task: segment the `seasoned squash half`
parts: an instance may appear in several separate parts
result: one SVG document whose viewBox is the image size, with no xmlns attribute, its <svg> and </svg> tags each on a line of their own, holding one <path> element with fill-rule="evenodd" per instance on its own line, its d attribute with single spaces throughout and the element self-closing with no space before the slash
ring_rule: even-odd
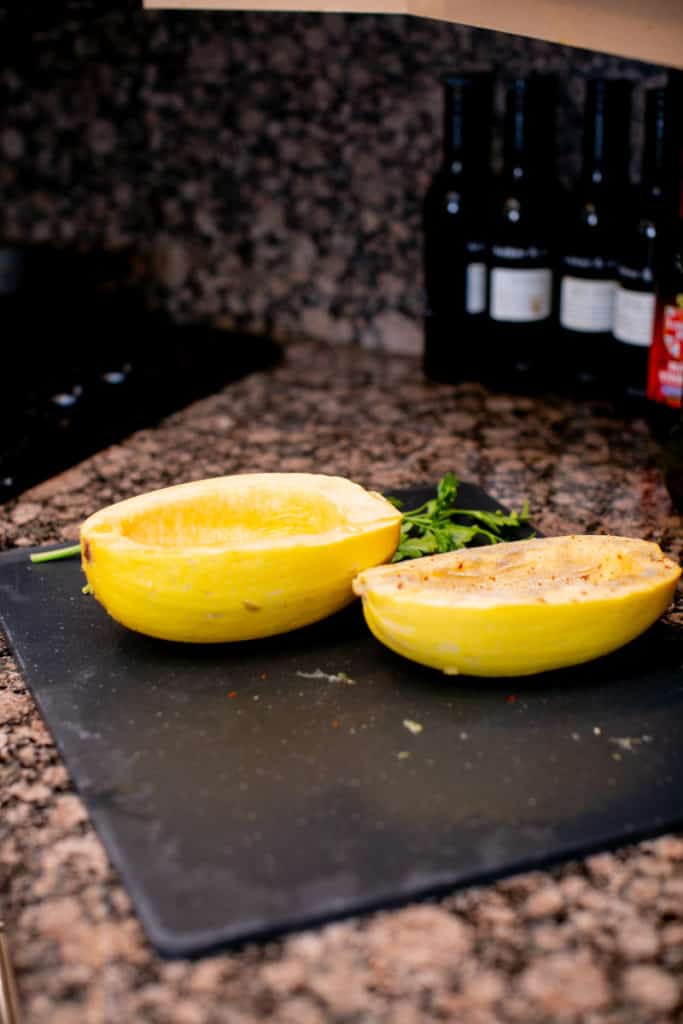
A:
<svg viewBox="0 0 683 1024">
<path fill-rule="evenodd" d="M 185 642 L 237 641 L 267 636 L 302 627 L 334 612 L 353 600 L 352 580 L 360 571 L 390 559 L 398 543 L 401 514 L 385 499 L 346 479 L 326 475 L 273 473 L 235 475 L 183 484 L 137 496 L 98 511 L 86 520 L 81 529 L 82 565 L 93 593 L 113 618 L 128 628 L 154 637 Z"/>
<path fill-rule="evenodd" d="M 581 663 L 613 651 L 639 635 L 661 616 L 672 599 L 681 570 L 655 543 L 613 536 L 565 536 L 498 544 L 427 557 L 362 572 L 354 582 L 354 591 L 362 597 L 365 620 L 377 639 L 402 656 L 447 673 L 494 677 L 524 675 Z"/>
</svg>

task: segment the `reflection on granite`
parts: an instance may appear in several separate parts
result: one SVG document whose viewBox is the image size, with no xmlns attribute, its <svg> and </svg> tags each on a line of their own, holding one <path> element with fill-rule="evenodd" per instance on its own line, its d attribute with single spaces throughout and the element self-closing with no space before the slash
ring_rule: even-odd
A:
<svg viewBox="0 0 683 1024">
<path fill-rule="evenodd" d="M 67 0 L 60 5 L 10 5 L 0 10 L 0 33 L 7 44 L 0 73 L 4 117 L 0 138 L 0 235 L 27 242 L 78 242 L 87 247 L 140 246 L 148 268 L 150 298 L 178 319 L 220 320 L 226 326 L 273 333 L 279 340 L 307 336 L 339 344 L 356 340 L 369 347 L 414 352 L 420 347 L 420 203 L 439 156 L 441 124 L 440 76 L 445 70 L 488 67 L 504 79 L 533 70 L 558 76 L 562 105 L 558 136 L 558 166 L 563 177 L 577 172 L 583 77 L 590 73 L 625 74 L 640 83 L 662 81 L 662 69 L 550 44 L 414 18 L 332 14 L 143 12 L 138 2 Z M 634 168 L 639 155 L 640 119 L 634 120 Z"/>
<path fill-rule="evenodd" d="M 17 967 L 20 992 L 30 1024 L 249 1024 L 261 1020 L 281 1024 L 391 1024 L 590 1021 L 596 1024 L 664 1024 L 679 1021 L 683 995 L 683 837 L 667 836 L 565 866 L 454 894 L 436 903 L 370 915 L 195 962 L 162 962 L 150 949 L 8 651 L 0 646 L 0 894 Z M 530 399 L 489 393 L 475 384 L 453 388 L 423 382 L 416 359 L 296 342 L 283 366 L 238 382 L 2 506 L 0 548 L 75 538 L 81 518 L 106 503 L 150 488 L 209 475 L 250 470 L 308 470 L 343 474 L 382 489 L 432 480 L 450 468 L 514 506 L 528 496 L 534 521 L 546 533 L 578 531 L 615 532 L 655 539 L 676 558 L 683 548 L 683 526 L 672 510 L 658 468 L 657 451 L 643 422 L 620 419 L 607 405 L 581 404 L 551 396 Z"/>
</svg>

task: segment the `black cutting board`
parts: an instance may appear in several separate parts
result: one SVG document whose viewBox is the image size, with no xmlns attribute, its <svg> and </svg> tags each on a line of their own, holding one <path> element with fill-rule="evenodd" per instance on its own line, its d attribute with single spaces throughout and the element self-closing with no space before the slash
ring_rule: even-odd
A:
<svg viewBox="0 0 683 1024">
<path fill-rule="evenodd" d="M 228 942 L 266 935 L 539 866 L 683 825 L 683 631 L 660 623 L 623 651 L 585 666 L 526 679 L 491 681 L 446 677 L 401 659 L 377 643 L 365 628 L 358 604 L 314 627 L 265 641 L 207 647 L 176 645 L 137 636 L 114 623 L 93 600 L 80 594 L 83 578 L 77 560 L 31 565 L 26 549 L 0 556 L 0 618 L 25 677 L 153 944 L 165 955 L 194 955 Z M 497 507 L 481 490 L 462 485 L 462 504 Z"/>
</svg>

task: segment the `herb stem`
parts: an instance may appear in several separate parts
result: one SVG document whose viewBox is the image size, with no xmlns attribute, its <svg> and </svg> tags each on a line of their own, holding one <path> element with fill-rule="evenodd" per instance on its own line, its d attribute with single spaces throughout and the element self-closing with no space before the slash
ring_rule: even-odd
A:
<svg viewBox="0 0 683 1024">
<path fill-rule="evenodd" d="M 81 550 L 80 544 L 57 549 L 52 551 L 33 554 L 30 555 L 30 561 L 35 564 L 43 563 L 73 557 L 80 554 Z"/>
</svg>

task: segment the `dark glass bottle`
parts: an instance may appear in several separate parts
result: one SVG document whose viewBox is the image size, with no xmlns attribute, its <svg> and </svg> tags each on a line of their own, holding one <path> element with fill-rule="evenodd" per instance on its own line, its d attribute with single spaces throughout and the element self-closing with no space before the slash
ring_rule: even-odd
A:
<svg viewBox="0 0 683 1024">
<path fill-rule="evenodd" d="M 678 511 L 683 514 L 683 124 L 680 113 L 683 97 L 683 72 L 671 72 L 667 90 L 669 103 L 667 140 L 668 158 L 672 179 L 666 186 L 670 193 L 670 200 L 665 196 L 665 214 L 663 218 L 657 270 L 656 304 L 652 343 L 649 350 L 647 396 L 649 400 L 647 418 L 652 432 L 662 443 L 662 467 L 667 488 Z"/>
<path fill-rule="evenodd" d="M 554 95 L 552 82 L 538 78 L 528 80 L 518 79 L 511 84 L 507 93 L 504 136 L 504 164 L 492 206 L 491 240 L 489 254 L 489 296 L 487 310 L 487 383 L 509 389 L 534 389 L 544 382 L 547 340 L 552 308 L 551 201 L 551 187 L 554 177 L 549 171 L 553 149 L 553 112 L 549 97 Z"/>
<path fill-rule="evenodd" d="M 683 514 L 683 175 L 681 181 L 681 205 L 672 243 L 667 245 L 664 256 L 660 262 L 653 339 L 650 351 L 647 393 L 649 400 L 648 420 L 653 433 L 662 443 L 662 463 L 665 482 L 677 510 Z"/>
<path fill-rule="evenodd" d="M 610 376 L 616 397 L 637 400 L 643 400 L 646 392 L 648 360 L 655 318 L 657 266 L 662 236 L 663 218 L 670 214 L 672 173 L 674 162 L 670 144 L 670 90 L 663 88 L 649 89 L 646 95 L 645 140 L 641 178 L 632 216 L 628 218 L 616 274 L 616 289 L 613 328 L 614 343 L 610 368 Z"/>
<path fill-rule="evenodd" d="M 664 206 L 657 270 L 656 303 L 653 332 L 648 361 L 647 396 L 649 400 L 648 419 L 656 435 L 663 436 L 680 418 L 682 406 L 683 372 L 683 124 L 680 113 L 683 97 L 683 74 L 671 71 L 667 90 L 669 127 L 667 134 L 667 164 L 671 177 L 665 186 Z"/>
<path fill-rule="evenodd" d="M 478 73 L 469 75 L 451 74 L 444 78 L 444 152 L 442 165 L 435 175 L 426 194 L 423 209 L 424 265 L 426 298 L 424 350 L 424 370 L 430 377 L 451 382 L 476 378 L 479 373 L 481 327 L 485 317 L 487 282 L 486 278 L 487 210 L 493 82 L 491 75 Z"/>
<path fill-rule="evenodd" d="M 660 264 L 653 336 L 649 357 L 647 394 L 649 399 L 663 407 L 671 409 L 680 409 L 682 402 L 683 380 L 683 212 L 682 208 L 673 243 L 663 257 Z"/>
<path fill-rule="evenodd" d="M 615 290 L 616 260 L 620 247 L 621 227 L 629 199 L 629 189 L 631 83 L 624 80 L 593 79 L 588 82 L 584 118 L 584 141 L 582 175 L 576 189 L 566 205 L 567 213 L 561 228 L 561 246 L 558 262 L 556 302 L 557 318 L 556 349 L 563 387 L 592 391 L 604 389 L 611 348 Z"/>
</svg>

